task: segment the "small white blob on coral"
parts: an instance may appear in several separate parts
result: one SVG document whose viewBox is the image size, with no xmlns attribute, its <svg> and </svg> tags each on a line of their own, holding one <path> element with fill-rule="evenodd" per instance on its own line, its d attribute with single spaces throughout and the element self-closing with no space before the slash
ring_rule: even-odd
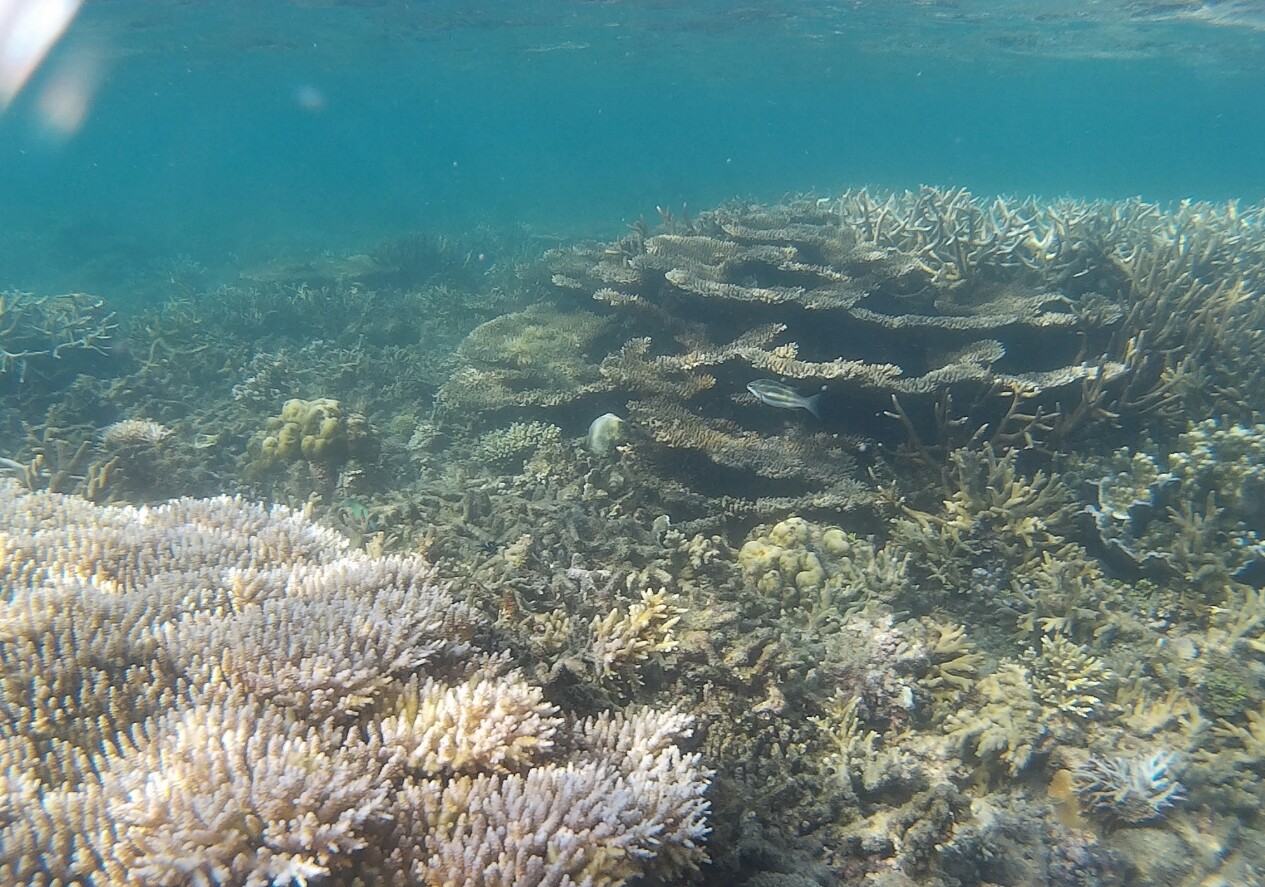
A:
<svg viewBox="0 0 1265 887">
<path fill-rule="evenodd" d="M 587 448 L 594 454 L 600 456 L 608 456 L 621 443 L 627 438 L 627 426 L 625 420 L 613 413 L 608 412 L 598 417 L 590 424 L 587 436 Z"/>
</svg>

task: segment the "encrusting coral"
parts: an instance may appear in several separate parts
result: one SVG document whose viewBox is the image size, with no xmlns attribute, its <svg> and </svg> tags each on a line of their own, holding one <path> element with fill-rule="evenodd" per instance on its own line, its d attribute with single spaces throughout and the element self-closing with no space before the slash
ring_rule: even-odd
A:
<svg viewBox="0 0 1265 887">
<path fill-rule="evenodd" d="M 157 885 L 408 884 L 622 884 L 639 875 L 679 876 L 704 860 L 709 772 L 677 743 L 692 730 L 690 716 L 646 708 L 583 719 L 566 716 L 502 656 L 478 648 L 487 624 L 437 584 L 431 567 L 416 557 L 373 558 L 350 551 L 345 539 L 282 507 L 268 509 L 235 499 L 177 500 L 155 508 L 103 508 L 70 496 L 26 492 L 7 480 L 0 487 L 0 786 L 0 882 L 7 884 Z M 660 627 L 661 648 L 670 639 L 671 618 Z"/>
</svg>

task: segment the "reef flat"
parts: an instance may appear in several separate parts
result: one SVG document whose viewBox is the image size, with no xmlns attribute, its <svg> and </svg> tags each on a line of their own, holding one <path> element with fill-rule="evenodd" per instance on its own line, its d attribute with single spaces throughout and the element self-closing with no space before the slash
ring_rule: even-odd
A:
<svg viewBox="0 0 1265 887">
<path fill-rule="evenodd" d="M 33 883 L 171 883 L 179 870 L 219 883 L 696 883 L 720 885 L 1251 884 L 1265 877 L 1261 778 L 1265 771 L 1265 207 L 998 198 L 927 187 L 725 204 L 694 216 L 666 210 L 608 242 L 543 242 L 524 233 L 408 237 L 347 257 L 278 261 L 220 289 L 175 286 L 164 303 L 126 312 L 95 297 L 7 293 L 0 308 L 0 452 L 3 458 L 0 627 L 1 874 Z M 160 820 L 158 796 L 181 798 L 183 815 Z M 228 812 L 211 823 L 197 818 L 211 802 Z"/>
</svg>

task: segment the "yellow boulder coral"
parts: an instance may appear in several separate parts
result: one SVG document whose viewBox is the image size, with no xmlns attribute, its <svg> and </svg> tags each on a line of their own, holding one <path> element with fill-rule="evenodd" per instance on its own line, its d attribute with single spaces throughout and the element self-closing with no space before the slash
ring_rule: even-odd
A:
<svg viewBox="0 0 1265 887">
<path fill-rule="evenodd" d="M 371 453 L 371 438 L 366 419 L 358 414 L 344 414 L 339 401 L 329 398 L 306 400 L 296 398 L 286 401 L 279 415 L 268 419 L 264 430 L 252 444 L 258 466 L 262 469 L 296 461 L 317 462 L 338 462 L 356 456 L 365 456 Z"/>
<path fill-rule="evenodd" d="M 816 524 L 797 516 L 791 516 L 776 524 L 757 527 L 739 550 L 738 559 L 744 573 L 759 592 L 781 597 L 788 603 L 812 607 L 831 606 L 846 599 L 866 599 L 874 596 L 889 597 L 899 591 L 905 580 L 905 557 L 897 557 L 876 549 L 872 542 L 836 527 Z"/>
</svg>

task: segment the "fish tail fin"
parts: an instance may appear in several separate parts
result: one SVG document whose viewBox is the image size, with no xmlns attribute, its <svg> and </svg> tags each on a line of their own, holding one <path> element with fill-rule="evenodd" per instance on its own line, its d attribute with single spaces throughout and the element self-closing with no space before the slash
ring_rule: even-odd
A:
<svg viewBox="0 0 1265 887">
<path fill-rule="evenodd" d="M 822 420 L 822 415 L 820 410 L 821 400 L 823 395 L 820 393 L 805 399 L 804 407 L 818 420 Z"/>
</svg>

